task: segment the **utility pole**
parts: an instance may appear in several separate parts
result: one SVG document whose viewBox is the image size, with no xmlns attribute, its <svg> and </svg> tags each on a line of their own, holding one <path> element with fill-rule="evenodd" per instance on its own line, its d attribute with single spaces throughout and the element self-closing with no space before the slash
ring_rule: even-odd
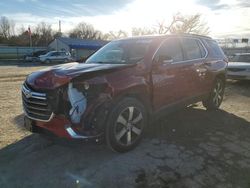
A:
<svg viewBox="0 0 250 188">
<path fill-rule="evenodd" d="M 59 33 L 61 33 L 61 20 L 59 20 Z"/>
<path fill-rule="evenodd" d="M 30 47 L 32 47 L 32 39 L 31 34 L 32 36 L 31 30 L 29 25 L 28 29 L 28 33 L 29 37 Z"/>
</svg>

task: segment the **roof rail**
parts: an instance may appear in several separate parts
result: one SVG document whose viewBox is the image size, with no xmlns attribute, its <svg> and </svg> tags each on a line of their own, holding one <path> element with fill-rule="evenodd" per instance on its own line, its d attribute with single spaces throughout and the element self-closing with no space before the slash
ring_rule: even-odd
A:
<svg viewBox="0 0 250 188">
<path fill-rule="evenodd" d="M 188 36 L 201 37 L 201 38 L 212 39 L 211 37 L 197 34 L 181 33 L 183 34 L 177 34 L 175 35 Z"/>
</svg>

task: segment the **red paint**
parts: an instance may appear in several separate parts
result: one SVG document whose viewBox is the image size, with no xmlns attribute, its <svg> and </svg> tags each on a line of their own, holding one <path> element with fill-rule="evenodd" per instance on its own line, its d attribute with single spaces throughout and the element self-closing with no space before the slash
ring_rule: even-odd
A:
<svg viewBox="0 0 250 188">
<path fill-rule="evenodd" d="M 225 70 L 227 63 L 223 58 L 211 58 L 212 53 L 208 47 L 208 56 L 204 59 L 194 60 L 187 63 L 183 63 L 164 65 L 157 65 L 154 61 L 154 55 L 161 44 L 168 36 L 160 36 L 158 37 L 152 37 L 152 42 L 146 54 L 142 63 L 132 65 L 110 64 L 94 64 L 72 63 L 56 66 L 40 71 L 31 74 L 26 81 L 32 88 L 40 90 L 53 90 L 58 88 L 71 82 L 81 84 L 88 82 L 90 86 L 89 90 L 93 89 L 96 93 L 92 94 L 94 99 L 88 101 L 86 110 L 83 118 L 87 118 L 95 113 L 96 108 L 107 101 L 111 100 L 113 101 L 123 96 L 132 94 L 139 98 L 144 102 L 146 107 L 150 108 L 149 112 L 156 112 L 164 108 L 193 97 L 200 97 L 209 94 L 216 76 L 221 75 L 225 76 Z M 57 116 L 47 123 L 37 121 L 36 125 L 47 129 L 59 136 L 65 137 L 69 137 L 64 126 L 71 123 L 65 118 Z M 99 86 L 103 86 L 101 92 L 97 89 Z M 82 126 L 82 132 L 86 129 Z"/>
<path fill-rule="evenodd" d="M 69 134 L 67 133 L 65 129 L 65 125 L 71 125 L 71 123 L 66 118 L 62 117 L 54 117 L 50 122 L 46 122 L 36 121 L 36 126 L 38 126 L 42 128 L 46 129 L 50 131 L 56 135 L 60 137 L 70 138 Z"/>
</svg>

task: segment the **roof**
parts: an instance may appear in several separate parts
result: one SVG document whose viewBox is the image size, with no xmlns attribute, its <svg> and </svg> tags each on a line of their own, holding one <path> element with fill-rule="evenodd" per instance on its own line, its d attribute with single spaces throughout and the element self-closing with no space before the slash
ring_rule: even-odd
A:
<svg viewBox="0 0 250 188">
<path fill-rule="evenodd" d="M 77 38 L 60 37 L 56 39 L 59 40 L 67 45 L 71 48 L 76 49 L 83 49 L 96 50 L 100 48 L 106 44 L 108 43 L 108 41 L 98 40 L 81 39 Z"/>
<path fill-rule="evenodd" d="M 206 36 L 195 34 L 189 34 L 183 33 L 185 34 L 168 34 L 160 35 L 162 34 L 154 35 L 147 35 L 137 36 L 127 37 L 129 38 L 117 39 L 120 40 L 132 40 L 130 39 L 134 40 L 135 38 L 135 40 L 140 39 L 148 39 L 163 38 L 163 39 L 169 37 L 188 37 L 201 38 L 208 39 L 212 40 L 212 38 L 208 36 Z"/>
</svg>

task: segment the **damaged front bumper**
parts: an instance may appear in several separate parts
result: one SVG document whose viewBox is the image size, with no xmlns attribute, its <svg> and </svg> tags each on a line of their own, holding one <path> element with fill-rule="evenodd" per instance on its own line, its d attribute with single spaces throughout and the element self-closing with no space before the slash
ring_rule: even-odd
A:
<svg viewBox="0 0 250 188">
<path fill-rule="evenodd" d="M 70 138 L 75 139 L 85 139 L 87 140 L 92 139 L 99 140 L 102 134 L 99 132 L 91 130 L 85 130 L 84 127 L 83 115 L 86 109 L 87 105 L 87 100 L 83 93 L 74 88 L 72 83 L 69 83 L 67 89 L 67 94 L 69 102 L 71 107 L 67 110 L 65 115 L 61 114 L 57 114 L 53 112 L 52 102 L 49 98 L 48 94 L 34 91 L 24 83 L 22 90 L 23 105 L 24 109 L 25 117 L 25 127 L 32 132 L 38 127 L 45 129 L 60 137 Z M 60 100 L 58 104 L 53 106 L 58 106 L 60 102 L 63 104 L 67 101 Z"/>
<path fill-rule="evenodd" d="M 25 82 L 22 88 L 22 95 L 25 118 L 25 126 L 31 131 L 37 127 L 42 129 L 40 130 L 47 130 L 60 137 L 75 139 L 83 139 L 87 140 L 94 139 L 97 141 L 101 139 L 104 132 L 104 125 L 106 117 L 106 102 L 110 100 L 110 94 L 108 93 L 96 92 L 94 85 L 90 90 L 88 82 L 84 81 L 79 83 L 74 82 L 70 82 L 55 89 L 50 89 L 44 90 L 35 89 L 30 84 Z M 104 80 L 98 79 L 99 82 Z"/>
<path fill-rule="evenodd" d="M 37 127 L 41 128 L 50 132 L 59 137 L 61 137 L 71 139 L 79 139 L 90 140 L 94 140 L 97 142 L 103 138 L 103 133 L 95 134 L 92 132 L 88 131 L 84 132 L 80 132 L 78 128 L 73 127 L 69 121 L 64 117 L 56 116 L 54 116 L 52 120 L 48 122 L 45 122 L 33 120 L 25 116 L 24 119 L 24 127 L 28 130 L 32 132 L 37 132 Z"/>
</svg>

